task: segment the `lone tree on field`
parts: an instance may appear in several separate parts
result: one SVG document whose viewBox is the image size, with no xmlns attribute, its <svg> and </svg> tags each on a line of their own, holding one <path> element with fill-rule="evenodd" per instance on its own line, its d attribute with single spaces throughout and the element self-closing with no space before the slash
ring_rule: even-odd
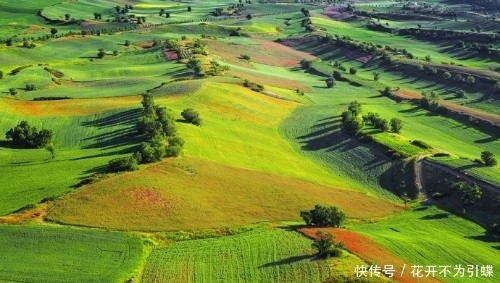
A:
<svg viewBox="0 0 500 283">
<path fill-rule="evenodd" d="M 329 88 L 333 88 L 335 85 L 335 79 L 332 77 L 327 78 L 325 81 L 328 89 Z"/>
<path fill-rule="evenodd" d="M 324 227 L 340 227 L 345 220 L 347 215 L 334 206 L 327 207 L 319 205 L 315 205 L 314 209 L 307 211 L 301 211 L 300 215 L 306 223 L 307 225 L 311 226 L 311 225 L 315 226 Z"/>
<path fill-rule="evenodd" d="M 380 77 L 380 73 L 378 72 L 373 72 L 373 77 L 374 81 L 378 81 Z"/>
<path fill-rule="evenodd" d="M 458 191 L 462 194 L 461 199 L 461 201 L 464 207 L 464 213 L 465 211 L 465 207 L 471 206 L 471 205 L 475 204 L 477 200 L 481 198 L 482 194 L 482 190 L 481 189 L 478 185 L 461 181 L 463 182 L 457 182 L 452 185 L 452 189 L 454 189 Z"/>
<path fill-rule="evenodd" d="M 199 113 L 195 110 L 191 108 L 185 108 L 181 113 L 182 116 L 186 121 L 195 125 L 201 125 L 201 118 L 199 117 Z"/>
<path fill-rule="evenodd" d="M 191 12 L 192 10 L 191 6 L 188 6 L 187 8 L 187 12 Z"/>
<path fill-rule="evenodd" d="M 391 131 L 395 133 L 399 133 L 402 127 L 402 120 L 398 118 L 392 118 L 390 121 L 390 125 Z"/>
<path fill-rule="evenodd" d="M 247 14 L 246 18 L 248 19 L 246 20 L 251 20 L 253 18 L 251 14 Z"/>
<path fill-rule="evenodd" d="M 50 32 L 52 35 L 53 38 L 58 31 L 56 28 L 51 28 Z"/>
<path fill-rule="evenodd" d="M 493 153 L 489 151 L 484 151 L 482 152 L 481 153 L 481 159 L 484 163 L 487 167 L 488 166 L 492 167 L 497 165 L 497 161 Z"/>
<path fill-rule="evenodd" d="M 103 48 L 100 48 L 98 53 L 97 56 L 97 57 L 101 59 L 105 57 L 104 56 L 106 55 L 106 53 Z"/>
<path fill-rule="evenodd" d="M 319 230 L 317 231 L 315 239 L 311 246 L 318 251 L 317 256 L 321 258 L 335 257 L 339 257 L 342 253 L 342 249 L 344 248 L 344 242 L 334 242 L 334 235 L 330 233 Z"/>
</svg>

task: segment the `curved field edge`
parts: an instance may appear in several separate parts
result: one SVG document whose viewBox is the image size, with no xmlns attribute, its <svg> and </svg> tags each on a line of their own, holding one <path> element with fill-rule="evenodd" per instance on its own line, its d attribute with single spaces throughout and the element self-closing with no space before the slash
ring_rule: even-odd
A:
<svg viewBox="0 0 500 283">
<path fill-rule="evenodd" d="M 12 226 L 0 225 L 0 250 L 2 255 L 0 259 L 0 280 L 23 282 L 46 282 L 50 283 L 67 282 L 70 277 L 72 282 L 122 282 L 130 278 L 138 267 L 143 253 L 143 248 L 141 240 L 121 233 L 96 230 L 43 225 L 20 225 Z"/>
<path fill-rule="evenodd" d="M 481 226 L 455 215 L 448 213 L 433 206 L 422 206 L 409 211 L 402 212 L 379 222 L 371 224 L 353 225 L 348 227 L 354 231 L 370 238 L 405 261 L 415 265 L 428 266 L 434 265 L 439 266 L 450 265 L 452 274 L 447 277 L 437 276 L 437 278 L 446 282 L 498 282 L 494 277 L 484 277 L 479 275 L 471 278 L 466 275 L 462 277 L 451 277 L 457 272 L 453 269 L 458 265 L 465 267 L 472 265 L 484 266 L 489 265 L 493 266 L 493 270 L 500 270 L 500 259 L 498 255 L 498 241 L 492 241 Z"/>
<path fill-rule="evenodd" d="M 83 187 L 58 201 L 47 217 L 48 220 L 69 224 L 125 230 L 153 231 L 223 227 L 278 220 L 299 220 L 299 211 L 312 207 L 318 203 L 329 205 L 337 205 L 347 213 L 349 217 L 361 219 L 385 217 L 398 211 L 403 208 L 387 201 L 355 191 L 345 190 L 264 172 L 234 167 L 195 158 L 183 157 L 164 161 L 139 171 L 114 176 L 88 186 Z"/>
</svg>

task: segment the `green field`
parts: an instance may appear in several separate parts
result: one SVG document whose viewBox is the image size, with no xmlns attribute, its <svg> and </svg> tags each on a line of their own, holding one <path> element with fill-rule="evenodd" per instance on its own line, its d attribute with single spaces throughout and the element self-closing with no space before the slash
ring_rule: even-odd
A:
<svg viewBox="0 0 500 283">
<path fill-rule="evenodd" d="M 498 242 L 486 235 L 483 228 L 460 217 L 436 208 L 423 206 L 397 215 L 386 220 L 372 224 L 353 226 L 351 228 L 375 240 L 383 246 L 411 264 L 425 266 L 434 265 L 438 266 L 451 265 L 451 273 L 446 279 L 441 276 L 436 276 L 448 282 L 497 282 L 496 274 L 492 277 L 484 277 L 479 275 L 469 278 L 467 272 L 464 278 L 452 276 L 457 272 L 453 269 L 457 265 L 464 267 L 468 265 L 476 265 L 481 266 L 492 265 L 494 270 L 500 268 L 500 261 L 498 255 Z M 412 269 L 408 266 L 407 272 Z"/>
<path fill-rule="evenodd" d="M 9 226 L 1 225 L 0 230 L 0 251 L 2 255 L 0 259 L 0 281 L 26 282 L 122 282 L 130 277 L 139 266 L 143 251 L 142 244 L 138 238 L 129 237 L 124 234 L 93 230 L 42 225 L 27 225 Z"/>
<path fill-rule="evenodd" d="M 439 183 L 440 174 L 418 174 L 419 156 L 496 185 L 500 185 L 500 166 L 482 167 L 477 160 L 484 150 L 500 157 L 500 141 L 495 129 L 480 128 L 473 119 L 461 121 L 447 113 L 431 112 L 411 102 L 380 95 L 387 85 L 399 95 L 415 99 L 423 91 L 439 93 L 443 105 L 495 123 L 500 106 L 493 80 L 500 69 L 493 34 L 499 26 L 492 9 L 469 11 L 470 5 L 431 0 L 433 22 L 419 21 L 410 12 L 398 17 L 403 5 L 425 5 L 421 3 L 396 3 L 384 0 L 332 4 L 291 0 L 278 3 L 241 1 L 87 0 L 13 1 L 0 0 L 0 186 L 0 282 L 106 282 L 115 283 L 164 282 L 323 282 L 327 277 L 341 275 L 353 277 L 355 265 L 388 264 L 384 259 L 415 265 L 463 265 L 492 266 L 495 275 L 500 267 L 498 238 L 490 226 L 499 219 L 488 210 L 498 204 L 498 194 L 489 189 L 475 207 L 465 210 L 459 191 L 426 207 L 417 203 L 429 196 L 417 191 L 418 181 Z M 150 91 L 156 105 L 171 110 L 178 136 L 186 142 L 179 156 L 141 165 L 134 172 L 110 173 L 109 160 L 132 155 L 147 137 L 138 135 L 138 119 L 144 116 L 140 95 Z M 313 208 L 317 204 L 337 207 L 347 214 L 347 221 L 335 233 L 350 243 L 340 258 L 321 260 L 315 257 L 311 240 L 295 230 L 303 225 L 299 212 Z M 456 46 L 455 39 L 418 39 L 368 29 L 367 22 L 378 20 L 360 15 L 350 19 L 349 5 L 368 13 L 384 12 L 398 20 L 380 20 L 381 24 L 395 29 L 421 25 L 425 30 L 434 27 L 464 32 L 476 27 L 484 31 L 467 37 L 489 45 L 486 53 Z M 373 111 L 385 119 L 400 118 L 404 126 L 399 133 L 383 132 L 367 124 L 361 130 L 362 136 L 349 136 L 342 130 L 341 115 L 354 99 L 362 104 L 361 116 Z M 55 156 L 47 148 L 19 148 L 4 135 L 24 119 L 34 126 L 52 130 Z M 424 75 L 416 68 L 419 63 L 449 70 L 477 75 L 477 83 L 456 83 L 454 79 Z M 370 50 L 324 43 L 326 33 L 376 45 Z M 479 275 L 475 278 L 439 277 L 444 282 L 498 282 Z M 190 124 L 180 113 L 188 107 L 200 113 L 201 125 Z M 400 49 L 381 55 L 385 46 L 406 50 L 419 58 L 409 61 Z M 335 69 L 343 75 L 328 89 L 325 80 Z M 456 21 L 443 13 L 463 8 Z M 465 98 L 454 98 L 456 89 L 465 89 Z M 418 283 L 418 279 L 406 277 L 397 282 Z M 313 226 L 300 231 L 313 237 Z M 158 134 L 159 122 L 147 124 Z M 165 147 L 172 141 L 156 136 Z M 449 153 L 448 157 L 429 157 L 436 153 Z M 341 21 L 326 17 L 326 9 Z M 313 62 L 306 71 L 304 61 Z"/>
<path fill-rule="evenodd" d="M 234 236 L 203 240 L 196 240 L 180 242 L 164 248 L 158 248 L 153 251 L 144 270 L 143 282 L 219 282 L 223 277 L 225 282 L 320 282 L 333 273 L 342 270 L 349 272 L 361 261 L 350 254 L 344 254 L 341 258 L 324 261 L 315 259 L 310 240 L 293 231 L 277 228 L 270 230 L 258 230 Z"/>
</svg>

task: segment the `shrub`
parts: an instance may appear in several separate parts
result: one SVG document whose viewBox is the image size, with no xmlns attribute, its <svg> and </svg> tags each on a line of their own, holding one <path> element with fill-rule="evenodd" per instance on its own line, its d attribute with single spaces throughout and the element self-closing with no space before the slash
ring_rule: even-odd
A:
<svg viewBox="0 0 500 283">
<path fill-rule="evenodd" d="M 335 79 L 333 77 L 329 77 L 329 78 L 325 80 L 327 87 L 328 88 L 333 88 L 335 85 Z"/>
<path fill-rule="evenodd" d="M 185 108 L 181 113 L 182 116 L 186 121 L 195 125 L 201 125 L 201 118 L 199 117 L 199 113 L 195 110 L 191 108 Z"/>
<path fill-rule="evenodd" d="M 139 169 L 138 168 L 137 161 L 132 155 L 128 157 L 119 158 L 109 161 L 108 168 L 110 172 L 132 171 Z"/>
<path fill-rule="evenodd" d="M 354 75 L 355 74 L 357 73 L 357 69 L 353 67 L 350 67 L 349 72 L 349 73 Z"/>
<path fill-rule="evenodd" d="M 330 233 L 325 232 L 321 231 L 317 231 L 315 241 L 310 245 L 318 251 L 317 256 L 321 258 L 338 257 L 342 255 L 342 249 L 345 245 L 341 242 L 334 242 L 334 236 Z"/>
</svg>

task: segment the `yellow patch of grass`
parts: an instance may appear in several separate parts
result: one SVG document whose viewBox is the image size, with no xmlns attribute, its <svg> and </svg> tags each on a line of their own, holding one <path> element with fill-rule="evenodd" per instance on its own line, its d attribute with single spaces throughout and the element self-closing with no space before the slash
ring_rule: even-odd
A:
<svg viewBox="0 0 500 283">
<path fill-rule="evenodd" d="M 168 160 L 139 171 L 118 175 L 83 188 L 71 194 L 55 206 L 48 215 L 49 219 L 70 224 L 125 230 L 160 231 L 167 230 L 223 227 L 275 220 L 300 220 L 299 212 L 312 207 L 318 203 L 338 206 L 347 213 L 349 217 L 358 218 L 383 217 L 398 211 L 401 207 L 359 192 L 338 189 L 263 172 L 238 168 L 193 158 L 166 159 Z"/>
</svg>

